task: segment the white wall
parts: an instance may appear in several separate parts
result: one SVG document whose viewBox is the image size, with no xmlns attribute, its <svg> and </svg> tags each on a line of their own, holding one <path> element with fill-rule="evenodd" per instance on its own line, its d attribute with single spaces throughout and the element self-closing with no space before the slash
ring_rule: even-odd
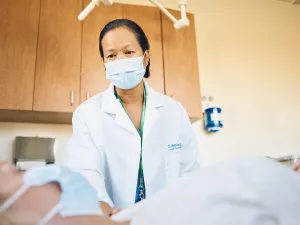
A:
<svg viewBox="0 0 300 225">
<path fill-rule="evenodd" d="M 237 155 L 261 155 L 278 156 L 295 153 L 300 153 L 300 58 L 300 7 L 283 2 L 272 0 L 231 1 L 204 1 L 212 3 L 199 4 L 199 13 L 196 13 L 197 22 L 198 52 L 202 92 L 212 94 L 224 111 L 224 128 L 219 134 L 206 136 L 199 128 L 194 127 L 198 137 L 201 156 L 205 164 L 213 163 L 219 160 Z M 222 3 L 219 8 L 216 3 Z M 207 10 L 201 10 L 202 6 Z"/>
<path fill-rule="evenodd" d="M 202 121 L 195 123 L 193 127 L 199 142 L 200 158 L 203 165 L 208 165 L 236 155 L 261 155 L 278 156 L 300 152 L 300 95 L 300 6 L 293 6 L 288 3 L 275 0 L 254 0 L 250 1 L 242 0 L 213 0 L 189 0 L 189 11 L 195 13 L 201 89 L 203 94 L 212 94 L 216 103 L 224 109 L 223 118 L 224 128 L 219 134 L 207 135 L 202 128 Z M 16 135 L 33 135 L 57 137 L 56 150 L 59 154 L 63 151 L 67 138 L 71 133 L 71 126 L 4 123 L 0 123 L 0 159 L 10 160 L 12 141 Z M 177 0 L 159 0 L 164 6 L 177 9 Z M 120 0 L 115 2 L 135 4 L 149 4 L 147 0 Z"/>
</svg>

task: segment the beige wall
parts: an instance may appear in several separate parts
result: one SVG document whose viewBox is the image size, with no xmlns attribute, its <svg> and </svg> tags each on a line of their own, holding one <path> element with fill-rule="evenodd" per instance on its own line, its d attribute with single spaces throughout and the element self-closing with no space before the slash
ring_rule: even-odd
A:
<svg viewBox="0 0 300 225">
<path fill-rule="evenodd" d="M 213 1 L 205 0 L 189 0 L 188 11 L 195 13 L 196 22 L 197 42 L 202 94 L 209 94 L 213 96 L 216 104 L 224 109 L 223 117 L 224 129 L 216 134 L 209 135 L 204 132 L 202 126 L 202 121 L 196 122 L 193 126 L 199 143 L 201 165 L 208 165 L 236 155 L 261 155 L 278 156 L 300 152 L 300 39 L 300 6 L 292 6 L 291 4 L 274 0 L 254 0 L 250 1 L 240 0 L 217 0 Z M 56 150 L 59 154 L 63 151 L 67 138 L 71 133 L 71 126 L 0 123 L 0 159 L 9 159 L 12 151 L 11 145 L 15 135 L 35 135 L 57 137 Z M 163 5 L 176 9 L 178 0 L 159 0 Z M 149 4 L 147 0 L 121 0 L 116 2 L 135 4 Z"/>
<path fill-rule="evenodd" d="M 223 107 L 224 129 L 217 135 L 206 135 L 198 128 L 194 127 L 198 137 L 203 163 L 212 163 L 222 159 L 238 155 L 261 155 L 280 156 L 285 154 L 300 153 L 300 41 L 300 7 L 276 0 L 228 1 L 218 1 L 200 1 L 196 14 L 197 34 L 201 83 L 203 94 L 212 94 L 219 106 Z"/>
</svg>

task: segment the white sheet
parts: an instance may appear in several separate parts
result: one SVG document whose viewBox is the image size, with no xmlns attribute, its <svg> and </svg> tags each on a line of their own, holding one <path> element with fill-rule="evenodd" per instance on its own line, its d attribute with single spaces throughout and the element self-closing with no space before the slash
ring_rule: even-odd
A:
<svg viewBox="0 0 300 225">
<path fill-rule="evenodd" d="M 241 158 L 212 167 L 198 170 L 179 180 L 172 187 L 168 187 L 158 194 L 147 200 L 123 211 L 111 218 L 116 221 L 131 221 L 131 225 L 238 225 L 291 225 L 300 224 L 300 174 L 294 172 L 290 169 L 270 159 L 258 158 Z"/>
</svg>

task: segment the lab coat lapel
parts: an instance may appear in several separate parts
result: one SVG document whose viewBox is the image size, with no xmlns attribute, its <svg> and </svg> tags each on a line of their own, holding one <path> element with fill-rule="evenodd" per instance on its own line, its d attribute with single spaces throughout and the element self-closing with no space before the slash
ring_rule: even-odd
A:
<svg viewBox="0 0 300 225">
<path fill-rule="evenodd" d="M 123 108 L 119 101 L 115 96 L 114 91 L 114 86 L 111 84 L 107 90 L 104 93 L 102 101 L 102 110 L 113 117 L 114 117 L 116 124 L 131 133 L 135 135 L 139 135 L 131 120 Z"/>
<path fill-rule="evenodd" d="M 147 90 L 147 95 L 146 100 L 147 98 L 145 122 L 144 129 L 144 138 L 143 136 L 144 140 L 150 132 L 153 126 L 157 121 L 157 120 L 159 117 L 160 113 L 160 109 L 163 105 L 163 100 L 164 99 L 160 98 L 160 95 L 148 86 L 146 82 L 145 81 L 146 92 Z"/>
<path fill-rule="evenodd" d="M 116 116 L 115 120 L 116 124 L 133 134 L 135 135 L 139 135 L 130 118 L 123 108 L 121 104 L 119 103 L 117 107 Z"/>
</svg>

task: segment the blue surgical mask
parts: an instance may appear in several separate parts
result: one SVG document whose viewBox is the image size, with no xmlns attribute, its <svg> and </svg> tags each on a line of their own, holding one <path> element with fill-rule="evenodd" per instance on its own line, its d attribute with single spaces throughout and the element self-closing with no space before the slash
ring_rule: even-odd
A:
<svg viewBox="0 0 300 225">
<path fill-rule="evenodd" d="M 114 61 L 107 63 L 105 63 L 106 71 L 106 79 L 110 80 L 114 86 L 115 85 L 118 88 L 126 90 L 131 89 L 138 85 L 141 81 L 142 80 L 145 73 L 145 70 L 143 62 L 143 56 L 139 57 L 122 59 Z"/>
<path fill-rule="evenodd" d="M 97 193 L 83 176 L 79 173 L 74 172 L 64 167 L 57 165 L 51 165 L 49 166 L 37 167 L 32 169 L 28 171 L 24 174 L 23 181 L 24 185 L 0 207 L 0 211 L 3 211 L 7 209 L 21 196 L 31 187 L 37 187 L 42 186 L 51 182 L 57 182 L 60 186 L 62 193 L 58 204 L 52 209 L 48 213 L 39 223 L 40 225 L 48 223 L 57 213 L 61 216 L 69 216 L 92 215 L 103 215 L 99 205 Z"/>
</svg>

